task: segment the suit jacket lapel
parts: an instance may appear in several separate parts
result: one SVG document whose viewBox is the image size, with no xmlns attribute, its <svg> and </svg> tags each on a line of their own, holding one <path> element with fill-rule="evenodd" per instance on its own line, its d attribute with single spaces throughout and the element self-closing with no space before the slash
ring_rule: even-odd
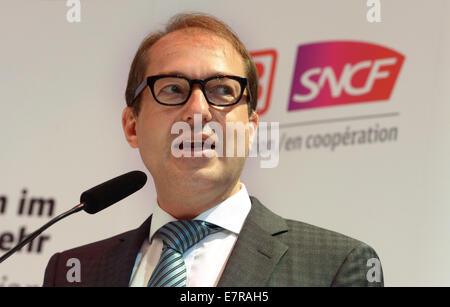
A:
<svg viewBox="0 0 450 307">
<path fill-rule="evenodd" d="M 95 286 L 113 286 L 128 287 L 135 260 L 144 240 L 148 236 L 150 228 L 151 219 L 151 215 L 139 228 L 125 233 L 121 236 L 117 238 L 118 241 L 116 245 L 107 252 L 103 257 L 100 264 L 98 274 L 97 273 L 98 279 L 94 282 Z"/>
<path fill-rule="evenodd" d="M 282 256 L 286 253 L 288 246 L 278 240 L 275 235 L 288 231 L 288 227 L 284 220 L 267 209 L 255 198 L 251 197 L 252 207 L 248 215 L 219 282 L 217 286 L 240 286 L 238 287 L 262 286 L 266 285 L 276 265 Z"/>
</svg>

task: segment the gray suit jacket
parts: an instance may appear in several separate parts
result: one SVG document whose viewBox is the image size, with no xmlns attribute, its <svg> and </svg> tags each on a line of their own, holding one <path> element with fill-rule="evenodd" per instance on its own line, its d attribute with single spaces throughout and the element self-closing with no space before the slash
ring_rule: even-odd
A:
<svg viewBox="0 0 450 307">
<path fill-rule="evenodd" d="M 243 286 L 247 287 L 272 286 L 383 286 L 383 277 L 378 257 L 374 250 L 366 244 L 338 233 L 297 221 L 286 220 L 270 211 L 255 198 L 251 197 L 252 206 L 217 286 Z M 137 229 L 97 242 L 53 255 L 46 268 L 43 286 L 128 286 L 134 263 L 143 241 L 148 236 L 151 220 L 151 216 Z M 81 270 L 81 282 L 69 282 L 66 276 L 71 267 L 67 262 L 71 257 L 80 260 Z"/>
</svg>

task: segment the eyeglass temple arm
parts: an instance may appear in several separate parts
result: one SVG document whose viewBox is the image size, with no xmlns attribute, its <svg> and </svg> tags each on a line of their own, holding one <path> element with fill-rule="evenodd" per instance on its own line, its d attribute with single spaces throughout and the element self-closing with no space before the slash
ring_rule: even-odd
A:
<svg viewBox="0 0 450 307">
<path fill-rule="evenodd" d="M 248 84 L 246 87 L 248 94 L 248 98 L 249 102 L 252 101 L 252 96 L 251 92 L 250 87 Z"/>
<path fill-rule="evenodd" d="M 147 79 L 145 79 L 138 87 L 135 92 L 135 94 L 133 100 L 133 101 L 137 98 L 147 85 Z"/>
</svg>

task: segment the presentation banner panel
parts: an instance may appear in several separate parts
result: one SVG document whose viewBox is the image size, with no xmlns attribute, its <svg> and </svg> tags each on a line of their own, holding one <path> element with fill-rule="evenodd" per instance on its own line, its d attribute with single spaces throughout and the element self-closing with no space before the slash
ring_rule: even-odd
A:
<svg viewBox="0 0 450 307">
<path fill-rule="evenodd" d="M 125 104 L 124 94 L 130 64 L 141 41 L 152 31 L 160 29 L 176 13 L 196 11 L 212 14 L 229 24 L 240 37 L 253 56 L 259 75 L 258 109 L 260 126 L 257 138 L 241 178 L 248 191 L 274 212 L 286 218 L 298 220 L 342 233 L 372 245 L 380 257 L 387 286 L 425 286 L 450 285 L 450 191 L 450 122 L 449 118 L 450 38 L 449 3 L 443 0 L 353 1 L 306 0 L 300 1 L 166 1 L 153 0 L 113 1 L 21 1 L 5 0 L 0 5 L 0 30 L 2 41 L 0 64 L 1 141 L 0 162 L 0 254 L 5 253 L 27 235 L 54 217 L 78 204 L 82 192 L 102 182 L 132 170 L 147 172 L 149 180 L 143 189 L 95 216 L 80 212 L 53 226 L 16 254 L 0 265 L 0 286 L 41 286 L 47 261 L 54 253 L 106 238 L 137 227 L 150 215 L 156 203 L 156 195 L 152 179 L 137 151 L 127 144 L 121 126 L 121 114 Z"/>
</svg>

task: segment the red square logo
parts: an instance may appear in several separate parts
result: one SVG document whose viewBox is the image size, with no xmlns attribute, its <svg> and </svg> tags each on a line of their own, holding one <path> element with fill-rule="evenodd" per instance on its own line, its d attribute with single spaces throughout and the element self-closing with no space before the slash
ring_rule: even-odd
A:
<svg viewBox="0 0 450 307">
<path fill-rule="evenodd" d="M 257 69 L 259 82 L 258 93 L 258 106 L 256 111 L 259 115 L 263 115 L 269 109 L 271 97 L 274 75 L 276 67 L 277 58 L 277 54 L 276 50 L 272 49 L 266 49 L 268 50 L 255 51 L 250 53 L 255 63 Z"/>
</svg>

